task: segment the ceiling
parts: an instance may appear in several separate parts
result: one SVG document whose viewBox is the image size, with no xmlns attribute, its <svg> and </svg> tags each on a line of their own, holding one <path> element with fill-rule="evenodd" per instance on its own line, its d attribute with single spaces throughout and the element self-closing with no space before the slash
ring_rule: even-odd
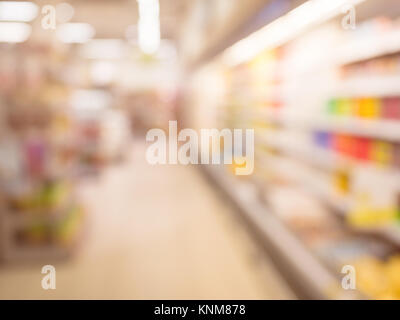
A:
<svg viewBox="0 0 400 320">
<path fill-rule="evenodd" d="M 138 7 L 137 0 L 52 0 L 51 4 L 55 5 L 56 3 L 67 2 L 73 7 L 75 12 L 71 22 L 83 22 L 91 24 L 96 30 L 96 38 L 124 38 L 126 30 L 128 26 L 137 24 L 138 20 Z M 159 0 L 160 4 L 160 18 L 161 36 L 165 39 L 176 40 L 180 25 L 179 21 L 183 21 L 191 0 Z M 47 4 L 40 0 L 34 1 L 41 7 Z"/>
<path fill-rule="evenodd" d="M 171 40 L 176 46 L 183 64 L 190 64 L 190 60 L 196 60 L 211 48 L 218 48 L 212 53 L 219 51 L 232 31 L 240 27 L 244 21 L 248 20 L 259 8 L 271 0 L 159 0 L 160 6 L 160 23 L 161 39 L 166 40 Z M 95 38 L 104 39 L 124 39 L 128 26 L 135 26 L 138 22 L 138 5 L 137 0 L 53 0 L 49 3 L 42 0 L 32 0 L 41 8 L 47 4 L 56 5 L 63 2 L 69 3 L 74 9 L 74 15 L 70 22 L 81 22 L 88 23 L 94 27 L 96 31 Z M 39 17 L 34 22 L 34 39 L 40 41 L 46 41 L 52 37 L 52 32 L 41 27 L 43 14 L 39 13 Z"/>
</svg>

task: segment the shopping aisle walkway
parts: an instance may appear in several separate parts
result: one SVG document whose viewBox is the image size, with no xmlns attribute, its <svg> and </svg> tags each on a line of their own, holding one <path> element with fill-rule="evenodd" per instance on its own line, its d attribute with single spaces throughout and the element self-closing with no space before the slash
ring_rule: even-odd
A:
<svg viewBox="0 0 400 320">
<path fill-rule="evenodd" d="M 95 181 L 87 181 L 81 187 L 80 194 L 89 208 L 87 235 L 81 249 L 73 260 L 56 264 L 57 276 L 57 289 L 46 291 L 41 288 L 41 265 L 26 267 L 8 267 L 0 269 L 0 298 L 8 298 L 115 299 L 271 299 L 294 298 L 269 262 L 261 256 L 255 245 L 225 204 L 220 200 L 197 170 L 182 166 L 149 166 L 144 159 L 144 145 L 136 144 L 133 149 L 131 159 L 125 163 L 109 168 Z"/>
</svg>

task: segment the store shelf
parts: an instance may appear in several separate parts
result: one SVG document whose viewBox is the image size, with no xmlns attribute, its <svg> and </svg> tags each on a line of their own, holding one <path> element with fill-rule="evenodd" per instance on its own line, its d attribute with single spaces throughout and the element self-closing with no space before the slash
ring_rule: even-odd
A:
<svg viewBox="0 0 400 320">
<path fill-rule="evenodd" d="M 326 149 L 320 147 L 311 143 L 311 141 L 307 141 L 306 143 L 297 141 L 295 136 L 290 137 L 283 136 L 278 133 L 268 131 L 264 133 L 256 132 L 256 141 L 266 146 L 277 150 L 296 159 L 299 159 L 321 168 L 332 170 L 344 168 L 361 167 L 368 169 L 378 170 L 385 174 L 389 174 L 393 176 L 399 176 L 400 180 L 400 171 L 399 169 L 387 166 L 382 166 L 372 163 L 365 163 Z"/>
<path fill-rule="evenodd" d="M 11 248 L 5 253 L 3 257 L 3 261 L 7 262 L 30 261 L 47 259 L 56 260 L 64 259 L 70 257 L 73 251 L 72 248 L 61 248 L 58 246 L 51 246 L 29 247 L 18 247 L 16 246 Z"/>
<path fill-rule="evenodd" d="M 80 245 L 85 233 L 85 223 L 82 223 L 77 230 L 76 230 L 71 238 L 72 240 L 67 243 L 62 244 L 58 242 L 53 242 L 46 244 L 26 244 L 18 243 L 15 237 L 16 228 L 23 226 L 30 226 L 28 225 L 34 221 L 27 220 L 23 220 L 21 225 L 16 224 L 15 220 L 4 218 L 5 216 L 0 216 L 0 238 L 1 250 L 0 261 L 8 263 L 31 261 L 55 260 L 59 260 L 68 258 L 73 255 L 73 254 Z"/>
<path fill-rule="evenodd" d="M 26 226 L 29 226 L 35 223 L 41 223 L 45 222 L 50 223 L 56 222 L 63 218 L 65 214 L 70 208 L 74 203 L 75 195 L 71 193 L 69 193 L 56 209 L 55 208 L 43 213 L 43 212 L 15 212 L 9 211 L 4 213 L 4 218 L 9 220 L 10 227 L 14 228 L 22 228 Z"/>
<path fill-rule="evenodd" d="M 397 155 L 400 142 L 400 121 L 397 117 L 397 99 L 400 95 L 400 76 L 399 72 L 400 36 L 399 20 L 391 10 L 393 2 L 381 6 L 378 1 L 374 6 L 360 5 L 363 18 L 357 24 L 356 30 L 341 30 L 339 21 L 324 23 L 289 42 L 262 52 L 239 67 L 223 66 L 221 78 L 226 74 L 226 94 L 219 119 L 222 127 L 237 128 L 255 128 L 256 158 L 254 177 L 250 177 L 274 217 L 281 217 L 284 230 L 309 248 L 328 260 L 355 263 L 362 257 L 383 265 L 392 265 L 400 251 L 400 225 L 395 214 L 399 208 L 400 176 Z M 380 276 L 371 276 L 371 281 L 361 290 L 373 298 L 380 298 L 387 295 L 373 293 L 372 284 L 379 288 Z M 397 297 L 397 280 L 389 278 L 387 291 Z M 265 223 L 265 218 L 253 217 L 254 225 Z M 254 210 L 249 203 L 242 206 L 244 211 Z M 282 239 L 281 235 L 264 230 L 269 235 L 274 234 L 275 239 Z M 232 190 L 232 199 L 241 197 Z M 279 243 L 274 243 L 280 250 L 284 250 Z M 267 79 L 275 79 L 274 83 L 268 83 Z M 226 183 L 226 189 L 235 183 Z M 259 215 L 272 215 L 265 211 Z M 293 265 L 289 257 L 286 264 Z M 303 256 L 297 256 L 296 260 L 302 260 Z M 289 246 L 288 252 L 296 251 Z M 385 14 L 380 13 L 385 6 Z"/>
<path fill-rule="evenodd" d="M 324 202 L 335 208 L 338 213 L 342 216 L 345 216 L 348 211 L 349 205 L 349 199 L 342 195 L 336 194 L 334 193 L 331 185 L 331 181 L 325 172 L 312 168 L 305 162 L 300 162 L 296 159 L 288 158 L 284 156 L 268 154 L 270 155 L 257 156 L 257 164 L 264 168 L 284 177 L 311 194 L 315 195 L 316 197 L 324 200 Z M 289 166 L 284 163 L 289 160 Z"/>
<path fill-rule="evenodd" d="M 341 81 L 338 86 L 337 90 L 334 91 L 338 95 L 346 97 L 372 97 L 370 96 L 377 97 L 395 96 L 400 95 L 400 76 L 396 75 L 388 76 L 357 77 L 346 80 Z"/>
<path fill-rule="evenodd" d="M 306 178 L 298 179 L 299 176 L 293 177 L 293 171 L 288 170 L 284 171 L 288 178 L 292 178 L 295 183 L 300 186 L 303 190 L 307 191 L 319 198 L 333 210 L 333 212 L 340 215 L 340 217 L 345 217 L 350 210 L 351 203 L 349 198 L 333 194 L 330 190 L 326 188 L 324 184 L 317 180 L 319 177 L 313 178 L 313 174 L 305 167 L 298 170 L 308 177 Z M 381 227 L 361 228 L 351 227 L 356 231 L 365 234 L 373 234 L 385 239 L 397 247 L 400 247 L 400 226 L 394 225 L 389 225 Z M 268 161 L 266 164 L 270 170 L 280 170 L 275 165 L 277 162 L 279 165 L 279 161 Z M 273 158 L 278 156 L 272 155 L 274 156 L 267 156 Z M 261 161 L 265 161 L 262 158 Z"/>
<path fill-rule="evenodd" d="M 269 212 L 267 207 L 258 196 L 257 189 L 252 183 L 240 182 L 229 176 L 225 169 L 220 166 L 204 166 L 203 168 L 216 184 L 221 188 L 246 216 L 246 217 L 262 236 L 264 240 L 280 254 L 285 268 L 289 268 L 292 275 L 299 283 L 298 285 L 306 290 L 308 296 L 314 299 L 324 299 L 328 298 L 341 299 L 355 299 L 360 297 L 357 292 L 343 291 L 340 287 L 339 280 L 308 250 L 304 246 L 297 237 L 290 232 L 287 228 L 279 219 Z M 332 290 L 335 292 L 332 298 Z"/>
<path fill-rule="evenodd" d="M 304 144 L 294 141 L 290 141 L 284 137 L 282 137 L 278 134 L 272 132 L 265 134 L 256 133 L 256 141 L 268 147 L 279 151 L 284 154 L 324 169 L 332 170 L 344 167 L 348 167 L 354 165 L 354 162 L 347 158 L 331 152 L 318 148 L 310 143 Z"/>
<path fill-rule="evenodd" d="M 358 119 L 347 117 L 329 116 L 306 116 L 288 112 L 284 113 L 279 111 L 266 109 L 254 116 L 259 120 L 262 119 L 268 122 L 278 123 L 291 128 L 323 130 L 351 134 L 359 136 L 375 138 L 396 142 L 400 142 L 400 121 L 390 120 L 380 120 Z"/>
<path fill-rule="evenodd" d="M 342 48 L 335 53 L 335 61 L 337 65 L 346 65 L 364 61 L 383 56 L 388 55 L 400 52 L 400 30 L 395 30 L 380 34 L 376 34 L 373 36 L 365 37 L 357 41 L 349 41 L 348 46 Z"/>
</svg>

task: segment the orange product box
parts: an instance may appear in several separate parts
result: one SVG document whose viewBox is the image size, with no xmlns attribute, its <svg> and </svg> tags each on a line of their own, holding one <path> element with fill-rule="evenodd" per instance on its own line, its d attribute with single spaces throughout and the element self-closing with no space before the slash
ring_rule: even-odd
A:
<svg viewBox="0 0 400 320">
<path fill-rule="evenodd" d="M 353 146 L 353 138 L 350 136 L 342 134 L 335 134 L 333 138 L 333 145 L 335 150 L 340 153 L 346 155 L 351 155 Z"/>
</svg>

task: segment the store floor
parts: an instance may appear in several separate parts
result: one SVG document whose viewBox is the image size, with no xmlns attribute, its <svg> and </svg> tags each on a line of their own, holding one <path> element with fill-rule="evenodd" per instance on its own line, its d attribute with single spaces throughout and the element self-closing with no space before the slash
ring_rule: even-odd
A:
<svg viewBox="0 0 400 320">
<path fill-rule="evenodd" d="M 134 144 L 130 158 L 126 162 L 109 168 L 97 179 L 85 181 L 79 189 L 80 195 L 88 207 L 87 232 L 80 249 L 72 260 L 56 263 L 56 289 L 46 291 L 41 288 L 41 265 L 21 266 L 8 266 L 0 268 L 0 299 L 18 298 L 61 299 L 290 299 L 294 297 L 268 259 L 262 255 L 245 228 L 241 226 L 235 215 L 208 183 L 196 168 L 180 166 L 149 166 L 144 159 L 144 145 Z"/>
</svg>

